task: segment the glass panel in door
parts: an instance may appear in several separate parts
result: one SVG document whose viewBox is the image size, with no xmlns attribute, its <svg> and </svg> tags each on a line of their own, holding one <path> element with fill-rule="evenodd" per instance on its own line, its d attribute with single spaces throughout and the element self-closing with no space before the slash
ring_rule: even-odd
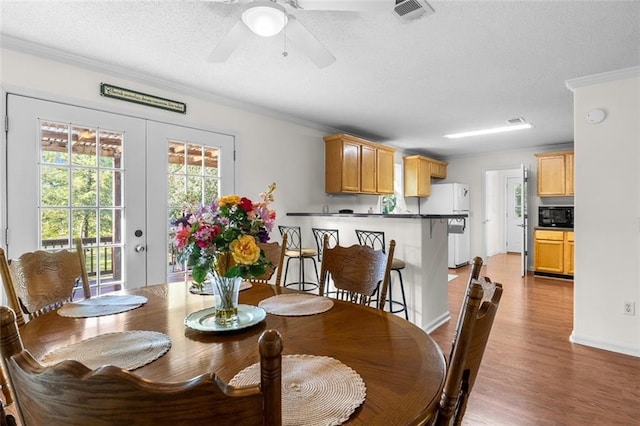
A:
<svg viewBox="0 0 640 426">
<path fill-rule="evenodd" d="M 15 258 L 26 252 L 37 250 L 75 249 L 74 239 L 81 238 L 84 246 L 93 294 L 146 284 L 146 258 L 134 250 L 133 235 L 136 229 L 145 229 L 145 120 L 15 95 L 8 95 L 7 108 L 9 127 L 7 135 L 7 225 L 8 229 L 7 250 L 9 258 Z"/>
<path fill-rule="evenodd" d="M 220 196 L 220 170 L 218 162 L 220 155 L 220 148 L 194 144 L 183 141 L 169 140 L 167 145 L 168 171 L 168 199 L 167 216 L 169 225 L 168 240 L 168 263 L 167 277 L 168 282 L 184 282 L 187 277 L 187 271 L 183 262 L 179 259 L 177 249 L 174 242 L 175 234 L 180 222 L 186 221 L 193 210 L 216 199 Z"/>
<path fill-rule="evenodd" d="M 122 181 L 123 143 L 124 135 L 122 131 L 113 131 L 39 119 L 40 139 L 39 167 L 40 175 L 40 203 L 39 207 L 40 249 L 46 250 L 75 249 L 74 239 L 81 238 L 85 253 L 91 290 L 93 295 L 122 289 L 123 284 L 122 245 Z"/>
</svg>

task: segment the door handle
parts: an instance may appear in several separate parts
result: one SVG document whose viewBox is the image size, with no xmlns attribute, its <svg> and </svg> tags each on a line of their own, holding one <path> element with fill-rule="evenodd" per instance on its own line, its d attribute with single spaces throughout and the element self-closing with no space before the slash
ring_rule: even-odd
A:
<svg viewBox="0 0 640 426">
<path fill-rule="evenodd" d="M 134 249 L 135 252 L 140 253 L 145 251 L 145 246 L 139 244 L 135 246 Z"/>
</svg>

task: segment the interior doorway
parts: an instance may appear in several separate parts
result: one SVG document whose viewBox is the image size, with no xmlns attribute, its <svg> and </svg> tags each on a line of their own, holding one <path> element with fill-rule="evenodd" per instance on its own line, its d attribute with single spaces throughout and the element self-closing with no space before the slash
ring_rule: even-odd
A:
<svg viewBox="0 0 640 426">
<path fill-rule="evenodd" d="M 523 164 L 518 167 L 489 170 L 484 171 L 485 214 L 483 222 L 485 239 L 485 259 L 500 253 L 521 253 L 521 270 L 523 277 L 527 269 L 527 169 Z"/>
</svg>

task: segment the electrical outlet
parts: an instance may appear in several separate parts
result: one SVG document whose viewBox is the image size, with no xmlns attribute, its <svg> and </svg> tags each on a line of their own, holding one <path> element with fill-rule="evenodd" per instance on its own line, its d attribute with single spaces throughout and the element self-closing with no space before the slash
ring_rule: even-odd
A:
<svg viewBox="0 0 640 426">
<path fill-rule="evenodd" d="M 635 302 L 631 301 L 625 301 L 623 307 L 623 311 L 625 315 L 629 315 L 634 316 L 635 314 Z"/>
</svg>

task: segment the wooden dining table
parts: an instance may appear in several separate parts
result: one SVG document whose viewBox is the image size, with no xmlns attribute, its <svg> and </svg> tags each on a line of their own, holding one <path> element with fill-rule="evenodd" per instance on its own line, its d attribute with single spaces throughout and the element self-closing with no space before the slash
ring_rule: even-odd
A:
<svg viewBox="0 0 640 426">
<path fill-rule="evenodd" d="M 121 293 L 147 296 L 148 302 L 139 308 L 118 314 L 86 318 L 73 318 L 60 316 L 54 311 L 32 319 L 20 329 L 24 346 L 38 359 L 50 351 L 106 333 L 137 330 L 150 330 L 167 334 L 171 340 L 171 349 L 160 358 L 133 371 L 138 375 L 151 380 L 166 382 L 186 381 L 203 373 L 215 372 L 226 382 L 246 367 L 259 361 L 257 341 L 260 335 L 265 329 L 275 329 L 281 333 L 284 347 L 283 355 L 303 354 L 332 357 L 356 371 L 362 378 L 366 387 L 366 400 L 351 416 L 345 425 L 410 425 L 430 417 L 435 411 L 443 386 L 445 374 L 445 361 L 442 351 L 432 338 L 420 328 L 398 316 L 372 308 L 337 300 L 331 309 L 323 313 L 304 316 L 286 316 L 267 314 L 265 320 L 253 326 L 230 332 L 202 332 L 185 327 L 184 318 L 195 311 L 212 307 L 214 297 L 191 294 L 184 283 L 171 283 L 126 290 Z M 251 288 L 240 292 L 239 303 L 257 306 L 260 301 L 277 294 L 296 292 L 286 288 L 254 283 Z"/>
</svg>

